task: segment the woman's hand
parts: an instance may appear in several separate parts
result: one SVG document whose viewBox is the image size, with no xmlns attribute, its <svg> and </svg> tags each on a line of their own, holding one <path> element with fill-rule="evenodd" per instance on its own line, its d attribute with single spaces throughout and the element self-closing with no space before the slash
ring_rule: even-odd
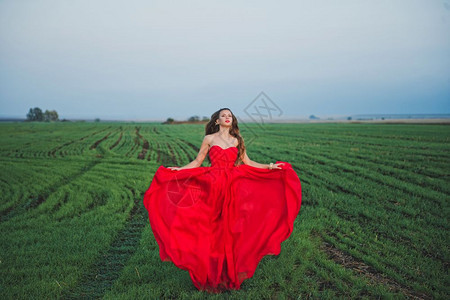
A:
<svg viewBox="0 0 450 300">
<path fill-rule="evenodd" d="M 280 166 L 284 165 L 284 163 L 274 163 L 276 164 L 271 163 L 270 165 L 269 163 L 269 169 L 282 169 Z"/>
<path fill-rule="evenodd" d="M 169 169 L 176 171 L 182 170 L 182 168 L 180 167 L 166 167 Z"/>
</svg>

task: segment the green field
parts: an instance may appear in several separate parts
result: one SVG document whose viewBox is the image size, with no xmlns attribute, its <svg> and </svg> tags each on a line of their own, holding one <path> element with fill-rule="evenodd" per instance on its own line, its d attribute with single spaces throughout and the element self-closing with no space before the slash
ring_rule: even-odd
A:
<svg viewBox="0 0 450 300">
<path fill-rule="evenodd" d="M 1 124 L 1 221 L 0 286 L 2 299 L 61 298 L 151 299 L 160 298 L 300 299 L 307 298 L 410 298 L 439 299 L 450 298 L 449 262 L 450 164 L 450 125 L 354 124 L 240 124 L 250 158 L 263 164 L 278 160 L 290 162 L 300 178 L 303 192 L 302 206 L 290 238 L 283 243 L 280 256 L 266 256 L 260 263 L 253 277 L 242 284 L 241 290 L 212 295 L 196 290 L 187 272 L 159 259 L 158 248 L 152 233 L 142 199 L 158 166 L 184 165 L 195 157 L 204 135 L 204 125 L 165 125 L 151 123 L 7 123 Z"/>
</svg>

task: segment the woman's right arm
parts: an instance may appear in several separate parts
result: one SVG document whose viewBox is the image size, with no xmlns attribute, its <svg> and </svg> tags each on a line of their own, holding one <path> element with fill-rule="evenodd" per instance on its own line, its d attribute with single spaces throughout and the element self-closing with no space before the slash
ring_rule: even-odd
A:
<svg viewBox="0 0 450 300">
<path fill-rule="evenodd" d="M 193 161 L 184 166 L 180 167 L 167 167 L 170 169 L 175 170 L 179 170 L 200 167 L 204 160 L 209 150 L 210 144 L 210 136 L 206 135 L 208 136 L 205 136 L 202 143 L 197 156 Z"/>
<path fill-rule="evenodd" d="M 279 166 L 281 165 L 284 165 L 284 163 L 266 164 L 262 164 L 251 160 L 248 156 L 246 151 L 244 151 L 244 155 L 243 162 L 244 164 L 252 166 L 257 168 L 268 169 L 283 169 Z"/>
</svg>

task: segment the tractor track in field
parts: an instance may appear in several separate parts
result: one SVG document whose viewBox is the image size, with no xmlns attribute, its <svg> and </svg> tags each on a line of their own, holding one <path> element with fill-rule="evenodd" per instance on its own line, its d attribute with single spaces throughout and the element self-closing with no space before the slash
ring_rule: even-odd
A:
<svg viewBox="0 0 450 300">
<path fill-rule="evenodd" d="M 147 152 L 149 149 L 149 144 L 148 140 L 145 139 L 139 132 L 141 128 L 136 126 L 135 128 L 135 132 L 137 136 L 142 142 L 143 146 L 142 151 L 138 154 L 137 158 L 142 160 L 145 159 L 145 156 Z"/>
<path fill-rule="evenodd" d="M 158 163 L 159 155 L 159 145 L 155 140 L 152 144 L 152 151 L 149 151 L 148 155 L 147 156 L 147 161 L 151 161 L 154 153 L 156 163 L 157 161 Z"/>
<path fill-rule="evenodd" d="M 327 189 L 336 193 L 344 193 L 361 199 L 362 201 L 364 198 L 364 194 L 357 193 L 349 190 L 337 184 L 331 183 L 325 179 L 309 171 L 304 171 L 303 173 L 308 175 L 314 178 L 323 185 L 326 186 Z M 382 208 L 390 211 L 396 214 L 401 215 L 408 218 L 417 217 L 406 210 L 401 206 L 400 206 L 394 201 L 388 201 L 392 205 L 383 205 Z M 438 224 L 437 225 L 435 221 L 431 220 L 430 221 L 432 225 L 442 228 L 442 226 Z M 350 172 L 346 169 L 343 169 L 344 172 L 348 172 L 354 174 L 358 177 L 358 174 L 354 172 Z M 430 213 L 433 217 L 437 219 L 441 218 L 441 216 L 435 215 Z M 372 181 L 373 182 L 381 185 L 383 183 L 380 181 Z M 365 178 L 369 181 L 371 181 L 370 177 L 359 176 Z M 389 185 L 397 190 L 400 190 L 393 185 Z M 345 176 L 341 177 L 351 180 Z M 329 174 L 333 174 L 331 172 L 327 171 Z M 401 191 L 407 193 L 403 189 Z M 318 162 L 320 164 L 324 164 L 319 162 Z M 429 200 L 432 201 L 432 199 Z"/>
<path fill-rule="evenodd" d="M 119 277 L 124 267 L 128 261 L 134 254 L 138 246 L 142 233 L 147 222 L 147 213 L 142 203 L 143 193 L 139 193 L 134 188 L 128 187 L 134 195 L 134 204 L 123 228 L 118 233 L 108 249 L 99 254 L 99 258 L 80 280 L 79 285 L 73 289 L 65 292 L 63 296 L 64 299 L 95 299 L 102 298 L 104 294 L 108 291 Z"/>
<path fill-rule="evenodd" d="M 185 140 L 182 140 L 183 143 L 187 145 L 194 150 L 194 153 L 198 153 L 200 148 L 193 144 Z M 188 156 L 191 161 L 195 159 L 196 155 L 197 154 L 192 155 L 187 151 L 185 151 L 186 155 Z"/>
<path fill-rule="evenodd" d="M 391 206 L 383 206 L 383 208 L 392 213 L 398 214 L 400 213 L 403 217 L 408 218 L 415 218 L 418 216 L 417 215 L 407 212 L 400 210 L 395 209 L 395 207 L 401 206 L 401 204 L 395 200 L 391 199 L 387 199 L 388 202 L 391 203 Z M 437 220 L 441 219 L 443 217 L 429 212 L 427 213 L 432 217 L 427 220 L 428 225 L 434 225 L 432 226 L 441 230 L 448 231 L 449 229 L 447 225 L 447 228 L 441 224 L 439 224 Z"/>
<path fill-rule="evenodd" d="M 374 176 L 360 175 L 357 170 L 353 170 L 346 167 L 347 168 L 341 170 L 344 171 L 342 172 L 355 174 L 373 182 L 375 182 L 379 184 L 388 185 L 387 181 L 382 181 L 376 178 L 372 178 Z M 398 180 L 394 175 L 396 175 L 395 174 L 388 170 L 380 170 L 383 172 L 379 172 L 384 176 L 394 178 Z M 399 190 L 405 193 L 406 193 L 413 194 L 405 188 L 400 188 L 393 184 L 390 185 L 390 186 Z M 322 156 L 326 159 L 330 160 L 334 160 L 338 157 L 333 157 L 328 155 L 324 155 L 322 152 Z M 438 205 L 441 205 L 440 204 L 436 199 L 430 198 L 426 198 L 429 200 L 434 202 Z M 402 179 L 399 180 L 404 181 L 411 184 L 415 184 L 418 185 L 418 183 L 411 181 L 406 181 Z M 449 195 L 447 193 L 443 192 L 439 191 L 444 197 Z M 323 164 L 327 164 L 326 162 L 318 161 L 318 163 Z M 361 164 L 360 168 L 365 168 L 368 166 L 362 165 Z M 423 189 L 427 186 L 421 186 L 419 185 L 421 189 Z"/>
<path fill-rule="evenodd" d="M 307 174 L 312 177 L 316 180 L 321 184 L 327 188 L 327 190 L 337 193 L 342 193 L 347 194 L 361 199 L 365 198 L 361 194 L 348 190 L 345 188 L 339 185 L 330 183 L 323 178 L 315 174 L 308 171 L 303 172 Z M 383 209 L 385 209 L 397 214 L 401 215 L 405 217 L 414 217 L 414 216 L 407 212 L 396 207 L 395 203 L 392 203 L 392 207 L 390 206 L 383 206 Z"/>
<path fill-rule="evenodd" d="M 123 134 L 123 130 L 122 132 L 121 130 L 120 135 L 117 141 L 111 146 L 110 147 L 109 149 L 111 150 L 117 146 L 120 142 L 122 138 Z"/>
<path fill-rule="evenodd" d="M 112 131 L 110 131 L 107 135 L 100 139 L 95 142 L 93 142 L 95 143 L 91 145 L 89 149 L 92 150 L 97 148 L 100 143 L 107 139 L 109 139 L 107 138 L 111 135 Z"/>
<path fill-rule="evenodd" d="M 166 148 L 167 146 L 168 152 L 162 151 L 161 151 L 159 147 L 158 156 L 158 160 L 163 166 L 168 167 L 169 165 L 172 166 L 176 166 L 177 164 L 176 158 L 175 158 L 173 150 L 169 144 L 170 143 L 165 143 Z"/>
<path fill-rule="evenodd" d="M 416 150 L 421 151 L 417 148 L 412 149 L 409 147 L 405 147 L 406 150 L 400 153 L 398 151 L 399 146 L 394 149 L 388 148 L 389 152 L 393 153 L 397 153 L 398 156 L 402 156 L 406 153 L 408 155 L 417 155 L 419 160 L 422 160 L 426 158 L 430 160 L 439 164 L 444 160 L 450 157 L 439 155 L 440 154 L 432 155 L 428 153 L 419 153 L 411 152 L 412 150 Z M 354 145 L 349 143 L 349 141 L 342 141 L 340 139 L 341 145 L 334 148 L 336 151 L 340 153 L 349 151 L 348 145 Z M 394 158 L 390 157 L 389 160 L 385 160 L 384 159 L 385 163 L 376 161 L 373 162 L 379 164 L 381 163 L 386 166 L 391 166 L 391 168 L 393 164 L 401 164 L 401 161 Z M 438 177 L 442 175 L 440 175 L 421 173 L 420 174 L 432 177 Z M 370 159 L 371 156 L 367 156 L 367 154 L 363 153 L 364 157 L 361 157 L 362 160 Z M 383 147 L 379 149 L 386 149 L 386 144 L 376 144 Z M 294 135 L 279 134 L 285 136 L 296 137 Z M 360 158 L 357 154 L 355 158 Z M 321 153 L 330 153 L 322 151 Z M 379 152 L 378 150 L 373 152 Z M 335 138 L 333 140 L 337 141 Z M 325 144 L 321 144 L 322 146 Z"/>
<path fill-rule="evenodd" d="M 372 156 L 363 154 L 358 154 L 353 157 L 370 165 L 383 166 L 387 172 L 392 172 L 386 168 L 395 168 L 396 170 L 400 170 L 405 172 L 405 170 L 408 170 L 412 167 L 406 164 L 406 163 L 410 161 L 403 161 L 396 159 L 387 160 L 386 158 L 382 161 L 376 159 Z M 428 169 L 419 171 L 414 173 L 421 176 L 427 176 L 435 179 L 440 178 L 443 174 L 433 173 L 433 170 Z M 420 185 L 424 183 L 416 182 L 415 183 Z M 321 152 L 324 153 L 326 152 Z"/>
<path fill-rule="evenodd" d="M 189 150 L 190 146 L 187 143 L 187 141 L 179 139 L 178 149 L 182 152 L 184 156 L 185 155 L 188 160 L 188 162 L 187 163 L 192 161 L 196 158 L 197 154 L 197 153 L 192 154 Z M 182 160 L 181 157 L 180 160 Z M 189 147 L 186 147 L 187 146 Z"/>
<path fill-rule="evenodd" d="M 147 140 L 145 140 L 139 132 L 139 131 L 141 127 L 136 126 L 135 128 L 135 132 L 136 136 L 133 138 L 134 144 L 132 148 L 124 156 L 131 157 L 137 147 L 138 148 L 141 144 L 141 139 L 143 142 L 143 147 L 142 151 L 138 154 L 137 158 L 140 159 L 144 159 L 140 157 L 142 156 L 142 153 L 144 153 L 144 157 L 149 147 L 149 144 Z M 147 144 L 144 143 L 147 142 Z"/>
<path fill-rule="evenodd" d="M 153 147 L 154 150 L 156 154 L 156 162 L 167 167 L 171 163 L 174 167 L 176 164 L 176 159 L 174 156 L 173 150 L 168 143 L 165 143 L 165 144 L 169 150 L 169 153 L 165 152 L 166 151 L 161 150 L 161 143 L 157 142 L 156 147 Z M 150 154 L 147 160 L 151 160 Z"/>
<path fill-rule="evenodd" d="M 383 232 L 377 232 L 379 236 L 391 241 L 395 243 L 400 243 L 408 247 L 413 247 L 417 251 L 425 256 L 435 260 L 441 263 L 445 268 L 449 265 L 441 255 L 434 253 L 434 254 L 422 249 L 416 249 L 414 241 L 409 238 L 405 236 L 396 235 L 396 237 L 391 237 L 387 234 Z M 355 215 L 351 215 L 342 209 L 336 206 L 333 209 L 337 214 L 340 217 L 350 222 L 356 222 L 363 227 L 367 226 L 367 222 L 363 221 L 367 219 L 367 216 L 361 214 Z M 358 198 L 362 198 L 360 194 L 353 192 L 335 184 L 334 185 L 327 182 L 323 179 L 312 173 L 307 173 L 322 183 L 327 189 L 332 191 L 336 193 L 343 193 L 347 194 L 352 195 Z M 404 226 L 400 226 L 401 229 L 410 229 Z M 395 212 L 403 215 L 401 211 L 395 211 Z M 386 205 L 382 208 L 386 209 Z M 291 165 L 294 167 L 296 165 Z M 394 188 L 396 186 L 391 186 Z"/>
<path fill-rule="evenodd" d="M 422 156 L 421 159 L 424 157 L 429 157 L 427 158 L 434 157 L 432 158 L 438 157 L 440 160 L 442 157 L 442 155 L 433 155 L 431 156 L 427 153 L 430 151 L 424 152 L 419 152 L 422 150 L 428 150 L 428 147 L 422 147 L 418 148 L 418 147 L 413 148 L 409 145 L 394 145 L 397 152 L 401 149 L 402 150 L 401 154 L 406 153 L 411 153 L 411 151 L 419 151 L 414 153 L 415 155 Z M 333 143 L 339 143 L 339 145 L 359 145 L 356 143 L 354 143 L 353 139 L 344 139 L 339 136 L 333 136 Z M 366 140 L 364 143 L 365 146 L 377 146 L 372 148 L 377 148 L 385 149 L 387 144 L 383 143 L 379 143 L 371 142 Z M 291 137 L 298 137 L 295 135 L 289 134 L 277 133 L 278 136 Z M 327 139 L 322 139 L 318 142 L 322 142 L 319 144 L 323 146 L 329 144 Z M 384 141 L 391 139 L 389 138 L 383 138 Z M 347 146 L 340 146 L 341 150 L 342 148 Z M 448 156 L 444 156 L 444 158 L 449 158 Z M 437 161 L 434 158 L 433 161 Z M 370 149 L 373 150 L 377 149 Z M 374 136 L 368 136 L 373 137 Z M 307 140 L 302 140 L 305 141 Z"/>
<path fill-rule="evenodd" d="M 54 158 L 56 158 L 56 151 L 60 150 L 62 148 L 74 143 L 75 142 L 79 140 L 72 140 L 74 141 L 70 141 L 63 144 L 53 149 L 48 152 L 48 156 L 50 156 Z"/>
<path fill-rule="evenodd" d="M 61 145 L 56 147 L 49 151 L 48 152 L 48 156 L 56 158 L 56 151 L 57 151 L 67 146 L 76 142 L 82 141 L 88 138 L 104 131 L 111 127 L 111 126 L 108 127 L 103 129 L 92 133 L 88 135 L 82 137 L 78 139 L 67 142 Z M 64 155 L 61 155 L 61 157 L 64 157 Z"/>
<path fill-rule="evenodd" d="M 401 293 L 405 296 L 412 299 L 432 299 L 432 297 L 426 294 L 415 291 L 391 278 L 387 277 L 376 269 L 342 250 L 339 249 L 330 243 L 324 240 L 323 237 L 317 233 L 313 234 L 321 240 L 320 249 L 331 260 L 345 268 L 351 270 L 355 275 L 364 277 L 372 284 L 383 285 L 387 287 L 390 292 Z"/>
<path fill-rule="evenodd" d="M 382 180 L 373 176 L 374 175 L 361 174 L 356 170 L 346 167 L 350 164 L 345 164 L 348 165 L 344 167 L 340 166 L 331 166 L 337 168 L 345 173 L 340 176 L 349 175 L 353 175 L 371 182 L 384 186 L 388 186 L 393 189 L 395 189 L 401 192 L 409 195 L 414 196 L 414 191 L 412 191 L 406 187 L 400 187 L 395 184 L 391 183 L 386 180 Z M 322 154 L 320 160 L 317 155 L 313 157 L 313 155 L 309 154 L 310 157 L 315 159 L 318 164 L 329 166 L 329 162 L 323 161 L 323 157 L 324 158 L 331 161 L 336 160 L 336 157 L 332 157 Z M 438 200 L 429 197 L 425 194 L 421 195 L 421 196 L 428 200 L 432 201 L 434 203 L 439 206 L 443 205 Z M 384 176 L 393 178 L 397 180 L 398 179 L 389 174 L 381 173 Z M 347 193 L 351 193 L 349 191 L 345 191 L 342 187 L 338 187 Z M 363 168 L 366 166 L 357 166 Z M 419 187 L 422 189 L 425 187 Z M 441 192 L 439 193 L 446 194 Z M 412 183 L 408 181 L 408 183 Z"/>
<path fill-rule="evenodd" d="M 160 145 L 158 142 L 157 149 L 157 158 L 156 160 L 159 164 L 161 161 L 161 156 Z"/>
<path fill-rule="evenodd" d="M 88 172 L 101 161 L 97 159 L 89 163 L 85 166 L 79 171 L 69 176 L 64 178 L 50 187 L 42 193 L 38 195 L 29 197 L 28 201 L 24 204 L 18 204 L 7 209 L 7 211 L 3 212 L 0 218 L 0 221 L 3 222 L 8 220 L 25 212 L 36 208 L 46 200 L 49 196 L 57 191 L 61 187 L 68 184 L 73 181 L 80 177 L 84 174 Z"/>
<path fill-rule="evenodd" d="M 167 143 L 167 147 L 169 150 L 169 159 L 171 162 L 173 166 L 177 165 L 177 161 L 176 159 L 175 152 L 172 145 L 169 143 Z"/>
<path fill-rule="evenodd" d="M 391 241 L 394 243 L 400 243 L 408 247 L 413 247 L 417 251 L 425 256 L 433 259 L 440 262 L 444 267 L 448 266 L 449 264 L 442 255 L 435 253 L 433 254 L 428 251 L 421 249 L 415 247 L 416 243 L 406 235 L 401 235 L 397 234 L 394 238 L 385 233 L 377 230 L 373 228 L 379 236 Z M 351 223 L 356 222 L 363 228 L 367 227 L 367 221 L 377 222 L 380 220 L 373 219 L 369 219 L 367 216 L 360 213 L 358 215 L 354 215 L 350 214 L 346 211 L 338 206 L 334 206 L 333 211 L 341 218 Z M 340 191 L 347 194 L 352 195 L 361 199 L 361 195 L 346 190 L 337 186 L 337 189 L 329 183 L 325 184 L 321 178 L 317 177 L 313 174 L 310 175 L 315 178 L 323 184 L 327 189 L 337 193 Z M 383 206 L 383 208 L 397 214 L 410 218 L 412 216 L 403 214 L 402 211 L 394 210 L 387 206 Z M 411 229 L 407 227 L 399 225 L 400 232 Z M 432 224 L 437 227 L 442 228 L 442 226 L 437 226 L 436 224 Z"/>
<path fill-rule="evenodd" d="M 398 234 L 394 236 L 389 235 L 382 231 L 377 230 L 377 228 L 367 227 L 367 222 L 361 222 L 360 218 L 361 219 L 367 219 L 367 217 L 362 215 L 355 216 L 347 213 L 346 211 L 340 208 L 335 207 L 332 209 L 336 212 L 337 216 L 351 223 L 356 222 L 361 225 L 361 227 L 366 228 L 377 234 L 377 236 L 385 239 L 390 241 L 394 244 L 401 244 L 405 246 L 413 249 L 425 257 L 429 258 L 438 262 L 441 263 L 444 269 L 448 269 L 450 266 L 450 264 L 441 253 L 437 251 L 434 253 L 430 252 L 429 250 L 418 247 L 416 242 L 412 240 L 409 236 L 404 234 L 402 235 Z M 411 230 L 403 225 L 399 231 L 406 230 Z M 366 227 L 362 227 L 363 223 Z"/>
<path fill-rule="evenodd" d="M 341 299 L 345 299 L 350 297 L 346 294 L 342 292 L 336 284 L 336 283 L 330 280 L 324 278 L 318 275 L 314 270 L 310 269 L 306 269 L 304 275 L 309 278 L 314 278 L 314 280 L 317 284 L 317 289 L 320 293 L 321 292 L 332 290 L 334 292 L 335 296 L 340 298 Z M 311 299 L 313 295 L 309 294 L 306 298 L 307 299 Z M 299 262 L 294 265 L 298 265 L 302 263 L 301 262 Z"/>
<path fill-rule="evenodd" d="M 181 141 L 186 144 L 190 147 L 196 152 L 200 152 L 199 151 L 200 148 L 193 144 L 185 140 Z"/>
<path fill-rule="evenodd" d="M 136 137 L 132 140 L 134 141 L 134 145 L 132 147 L 125 155 L 127 157 L 131 157 L 132 154 L 139 145 L 139 141 L 137 137 Z"/>
<path fill-rule="evenodd" d="M 366 180 L 382 186 L 387 186 L 400 192 L 409 195 L 414 196 L 414 192 L 409 189 L 405 187 L 400 187 L 395 184 L 387 182 L 369 175 L 360 174 L 357 170 L 353 170 L 347 167 L 343 168 L 344 167 L 339 166 L 340 170 L 345 173 L 339 175 L 346 177 L 352 174 L 356 177 L 366 179 Z M 332 189 L 330 183 L 328 183 L 328 189 L 337 192 L 342 192 L 348 194 L 353 195 L 360 198 L 361 196 L 360 194 L 351 191 L 341 186 L 334 184 Z M 442 204 L 436 199 L 429 197 L 425 194 L 420 196 L 431 201 L 437 205 L 442 207 Z M 327 166 L 329 163 L 316 158 L 318 164 Z M 323 181 L 325 180 L 314 174 L 308 173 L 313 177 L 319 180 Z M 334 158 L 324 155 L 322 156 L 325 158 L 331 160 Z M 265 154 L 257 151 L 259 154 L 269 156 Z M 385 176 L 392 177 L 392 176 L 381 173 Z M 270 157 L 274 160 L 276 158 Z M 419 187 L 423 189 L 425 187 Z M 446 194 L 441 192 L 439 193 Z M 327 171 L 331 174 L 331 172 Z"/>
<path fill-rule="evenodd" d="M 350 238 L 349 234 L 345 233 L 346 232 L 342 232 L 340 233 L 352 242 L 355 243 L 359 244 L 358 249 L 358 250 L 361 254 L 370 255 L 370 250 L 367 250 L 362 243 Z M 343 241 L 341 237 L 338 236 L 336 232 L 326 232 L 327 236 L 337 241 L 339 241 L 345 244 L 351 246 L 355 246 L 347 242 Z M 401 273 L 402 271 L 398 266 L 389 261 L 387 263 L 385 260 L 384 265 L 397 273 Z M 414 281 L 414 278 L 408 274 L 404 274 L 403 277 L 407 278 L 409 280 Z M 352 218 L 344 217 L 343 218 L 340 214 L 339 217 L 352 223 Z M 380 233 L 381 232 L 377 231 L 375 232 L 378 236 L 383 237 Z M 367 231 L 362 231 L 366 234 L 367 234 Z M 322 237 L 324 239 L 325 239 L 323 235 Z"/>
</svg>

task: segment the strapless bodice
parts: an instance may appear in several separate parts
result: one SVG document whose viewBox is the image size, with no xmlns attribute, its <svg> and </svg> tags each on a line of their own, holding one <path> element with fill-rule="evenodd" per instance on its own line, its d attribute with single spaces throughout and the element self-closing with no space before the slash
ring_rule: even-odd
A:
<svg viewBox="0 0 450 300">
<path fill-rule="evenodd" d="M 238 148 L 234 146 L 234 147 L 225 148 L 225 149 L 217 145 L 214 145 L 210 147 L 209 154 L 211 162 L 211 167 L 225 167 L 230 168 L 234 166 L 234 162 L 236 161 L 238 152 Z"/>
</svg>

